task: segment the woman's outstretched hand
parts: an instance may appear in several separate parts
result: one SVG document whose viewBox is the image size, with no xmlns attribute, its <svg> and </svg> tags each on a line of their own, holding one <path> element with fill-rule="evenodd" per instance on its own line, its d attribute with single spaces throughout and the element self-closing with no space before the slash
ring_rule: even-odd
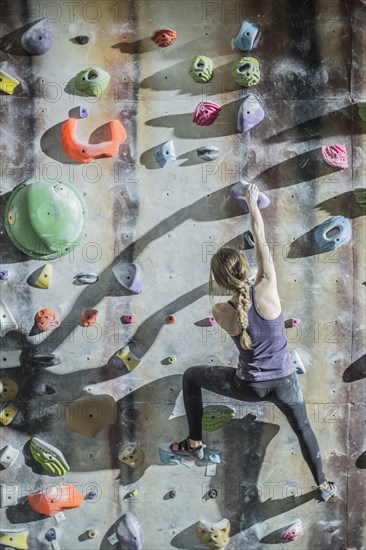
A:
<svg viewBox="0 0 366 550">
<path fill-rule="evenodd" d="M 257 206 L 257 204 L 259 193 L 259 189 L 257 185 L 252 183 L 250 183 L 246 190 L 246 194 L 242 197 L 247 203 L 250 209 Z"/>
</svg>

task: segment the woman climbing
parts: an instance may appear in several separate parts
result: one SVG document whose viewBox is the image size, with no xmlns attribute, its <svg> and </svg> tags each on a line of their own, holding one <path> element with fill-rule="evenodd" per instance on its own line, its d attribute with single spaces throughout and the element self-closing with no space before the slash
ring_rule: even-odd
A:
<svg viewBox="0 0 366 550">
<path fill-rule="evenodd" d="M 324 475 L 318 442 L 308 420 L 305 403 L 291 359 L 284 331 L 284 323 L 277 287 L 276 274 L 269 247 L 266 242 L 263 219 L 257 204 L 259 191 L 256 185 L 250 184 L 244 197 L 249 207 L 251 226 L 255 244 L 257 275 L 252 287 L 248 281 L 249 267 L 247 260 L 241 253 L 232 248 L 223 247 L 211 258 L 210 295 L 214 295 L 213 282 L 226 291 L 232 293 L 232 298 L 227 302 L 214 305 L 213 315 L 217 322 L 232 338 L 239 351 L 239 363 L 236 369 L 223 366 L 191 367 L 186 370 L 183 376 L 183 389 L 184 401 L 189 428 L 189 436 L 181 442 L 172 444 L 170 448 L 174 453 L 200 459 L 204 459 L 204 447 L 202 439 L 202 388 L 237 400 L 254 402 L 269 401 L 273 403 L 283 412 L 297 436 L 303 456 L 308 465 L 318 487 L 321 497 L 325 501 L 336 494 L 337 489 L 334 483 L 326 480 Z"/>
</svg>

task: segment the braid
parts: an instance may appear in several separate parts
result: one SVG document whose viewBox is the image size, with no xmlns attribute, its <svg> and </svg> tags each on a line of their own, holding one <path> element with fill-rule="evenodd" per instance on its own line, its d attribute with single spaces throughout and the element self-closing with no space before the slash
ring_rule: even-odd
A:
<svg viewBox="0 0 366 550">
<path fill-rule="evenodd" d="M 238 314 L 239 321 L 243 330 L 241 336 L 240 340 L 240 344 L 243 349 L 252 349 L 252 341 L 250 336 L 246 330 L 248 323 L 248 310 L 251 304 L 250 295 L 250 286 L 248 281 L 246 280 L 242 286 L 237 290 L 238 296 L 237 310 Z"/>
</svg>

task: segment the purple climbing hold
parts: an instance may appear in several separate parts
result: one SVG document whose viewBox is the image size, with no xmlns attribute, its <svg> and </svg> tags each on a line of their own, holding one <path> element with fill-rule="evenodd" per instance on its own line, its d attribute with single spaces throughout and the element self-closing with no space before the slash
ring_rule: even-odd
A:
<svg viewBox="0 0 366 550">
<path fill-rule="evenodd" d="M 114 266 L 112 270 L 118 282 L 124 287 L 130 291 L 136 294 L 140 294 L 142 291 L 142 275 L 141 270 L 138 264 L 134 263 L 122 263 Z"/>
<path fill-rule="evenodd" d="M 249 130 L 259 124 L 263 119 L 265 114 L 263 109 L 261 105 L 255 95 L 249 94 L 243 101 L 241 105 L 238 113 L 237 124 L 237 128 L 239 132 L 244 132 Z"/>
<path fill-rule="evenodd" d="M 79 114 L 80 118 L 85 118 L 89 116 L 89 111 L 87 106 L 80 106 L 79 110 Z"/>
<path fill-rule="evenodd" d="M 53 39 L 53 31 L 51 21 L 47 18 L 43 18 L 23 33 L 21 40 L 22 47 L 29 53 L 33 55 L 40 55 L 45 53 L 51 48 Z"/>
<path fill-rule="evenodd" d="M 9 271 L 7 270 L 3 270 L 1 271 L 0 272 L 0 280 L 8 280 L 9 276 Z"/>
<path fill-rule="evenodd" d="M 246 194 L 246 190 L 249 185 L 249 183 L 243 180 L 236 183 L 231 187 L 230 192 L 231 197 L 235 199 L 242 208 L 246 214 L 247 213 L 250 212 L 246 201 L 242 197 Z M 261 209 L 266 208 L 270 203 L 270 199 L 263 193 L 259 191 L 258 203 L 258 207 Z"/>
<path fill-rule="evenodd" d="M 57 539 L 56 531 L 53 527 L 49 528 L 45 535 L 46 540 L 50 542 L 51 542 Z"/>
<path fill-rule="evenodd" d="M 123 546 L 127 550 L 141 550 L 143 543 L 143 533 L 142 528 L 140 522 L 135 515 L 131 512 L 126 512 L 121 518 L 117 526 L 116 533 L 118 540 Z"/>
</svg>

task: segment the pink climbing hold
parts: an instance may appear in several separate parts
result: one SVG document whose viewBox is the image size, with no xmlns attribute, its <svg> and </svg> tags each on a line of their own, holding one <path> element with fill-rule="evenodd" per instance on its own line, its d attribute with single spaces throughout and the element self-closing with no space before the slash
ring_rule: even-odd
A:
<svg viewBox="0 0 366 550">
<path fill-rule="evenodd" d="M 325 146 L 322 147 L 322 152 L 324 160 L 331 166 L 341 169 L 345 169 L 348 168 L 348 155 L 347 150 L 345 146 L 336 144 L 337 145 Z"/>
<path fill-rule="evenodd" d="M 122 322 L 126 324 L 129 324 L 133 323 L 134 319 L 133 315 L 127 314 L 122 316 Z"/>
<path fill-rule="evenodd" d="M 215 317 L 209 316 L 208 319 L 208 321 L 211 326 L 215 326 L 217 325 L 217 321 L 213 318 Z"/>
<path fill-rule="evenodd" d="M 196 108 L 194 113 L 193 122 L 201 126 L 207 126 L 212 124 L 216 119 L 221 109 L 219 105 L 213 102 L 200 102 Z"/>
<path fill-rule="evenodd" d="M 299 519 L 281 534 L 281 538 L 285 541 L 288 542 L 297 540 L 304 532 L 304 526 L 301 520 Z"/>
<path fill-rule="evenodd" d="M 288 328 L 301 326 L 300 325 L 301 322 L 300 319 L 295 318 L 291 318 L 285 321 L 285 327 Z"/>
</svg>

